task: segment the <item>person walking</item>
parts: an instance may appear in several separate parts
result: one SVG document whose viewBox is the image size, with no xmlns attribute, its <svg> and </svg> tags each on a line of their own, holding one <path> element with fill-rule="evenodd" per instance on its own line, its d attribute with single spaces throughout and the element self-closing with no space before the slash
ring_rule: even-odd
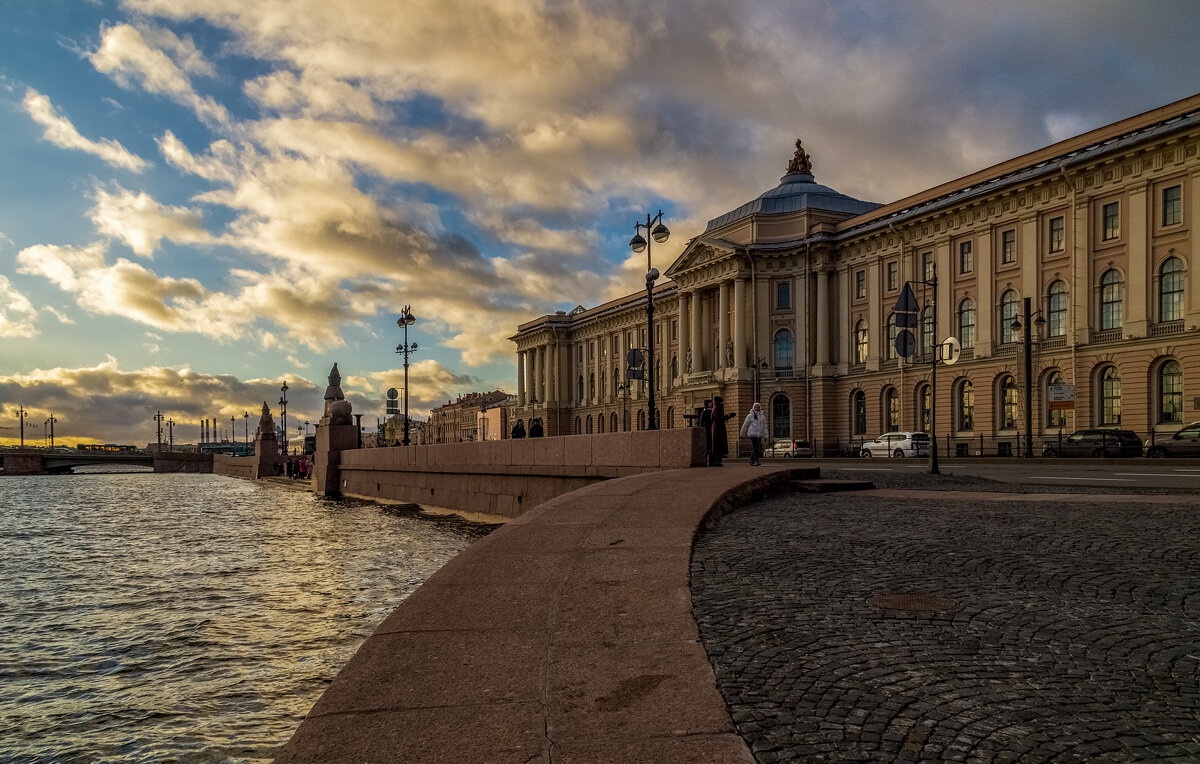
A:
<svg viewBox="0 0 1200 764">
<path fill-rule="evenodd" d="M 751 451 L 750 466 L 760 466 L 763 453 L 763 439 L 767 433 L 766 417 L 762 412 L 760 403 L 755 402 L 739 430 L 740 437 L 749 437 L 751 444 Z"/>
<path fill-rule="evenodd" d="M 715 396 L 713 400 L 712 419 L 712 440 L 710 466 L 723 466 L 723 458 L 728 452 L 728 444 L 726 422 L 728 418 L 725 413 L 722 396 Z"/>
<path fill-rule="evenodd" d="M 526 432 L 523 421 L 524 420 L 518 419 L 511 431 L 511 438 L 515 439 L 526 438 Z"/>
<path fill-rule="evenodd" d="M 529 431 L 529 438 L 539 438 L 544 436 L 544 432 L 540 418 L 532 421 Z"/>
<path fill-rule="evenodd" d="M 712 414 L 713 400 L 706 399 L 699 417 L 699 421 L 698 426 L 704 430 L 706 439 L 706 453 L 708 466 L 713 466 L 712 447 Z"/>
</svg>

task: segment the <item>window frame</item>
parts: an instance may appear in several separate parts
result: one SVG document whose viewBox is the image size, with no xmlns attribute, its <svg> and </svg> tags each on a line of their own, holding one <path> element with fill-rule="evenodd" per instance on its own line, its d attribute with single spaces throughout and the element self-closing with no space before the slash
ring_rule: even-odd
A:
<svg viewBox="0 0 1200 764">
<path fill-rule="evenodd" d="M 856 365 L 861 364 L 865 364 L 869 353 L 869 328 L 866 323 L 865 319 L 859 319 L 856 323 L 854 329 L 854 362 Z"/>
<path fill-rule="evenodd" d="M 975 394 L 972 380 L 965 379 L 960 381 L 956 387 L 956 397 L 955 401 L 956 415 L 956 427 L 959 432 L 974 431 Z"/>
<path fill-rule="evenodd" d="M 854 279 L 855 299 L 866 299 L 866 269 L 859 269 L 854 271 Z"/>
<path fill-rule="evenodd" d="M 1120 200 L 1109 202 L 1101 203 L 1100 223 L 1101 227 L 1101 242 L 1113 242 L 1119 240 L 1121 235 L 1120 214 Z"/>
<path fill-rule="evenodd" d="M 1069 314 L 1069 297 L 1066 284 L 1062 279 L 1056 279 L 1047 287 L 1046 302 L 1046 338 L 1059 337 L 1065 337 L 1067 333 Z"/>
<path fill-rule="evenodd" d="M 968 296 L 961 299 L 956 311 L 958 335 L 961 348 L 966 349 L 974 347 L 976 339 L 977 319 L 977 311 L 974 299 Z M 970 324 L 965 323 L 964 318 L 970 316 Z"/>
<path fill-rule="evenodd" d="M 1158 306 L 1160 323 L 1180 320 L 1184 319 L 1184 293 L 1186 281 L 1184 277 L 1185 269 L 1182 259 L 1175 255 L 1171 255 L 1163 261 L 1159 268 L 1158 277 Z M 1172 288 L 1168 289 L 1169 284 L 1168 279 Z M 1169 303 L 1171 310 L 1167 310 Z"/>
<path fill-rule="evenodd" d="M 1065 252 L 1066 248 L 1066 242 L 1065 215 L 1058 215 L 1048 219 L 1047 226 L 1047 254 L 1057 254 Z"/>
<path fill-rule="evenodd" d="M 1178 360 L 1171 358 L 1159 364 L 1155 377 L 1157 395 L 1155 417 L 1157 424 L 1183 424 L 1183 372 L 1182 367 Z M 1169 390 L 1167 376 L 1169 368 L 1173 368 Z"/>
<path fill-rule="evenodd" d="M 973 244 L 971 240 L 959 241 L 958 262 L 958 271 L 960 275 L 973 274 L 973 263 L 974 259 L 973 252 Z"/>
<path fill-rule="evenodd" d="M 775 311 L 786 311 L 792 309 L 791 294 L 791 282 L 787 280 L 784 280 L 775 282 Z"/>
<path fill-rule="evenodd" d="M 999 307 L 1000 344 L 1011 344 L 1018 341 L 1018 332 L 1011 327 L 1019 312 L 1020 296 L 1014 289 L 1008 289 L 1001 295 Z M 1012 298 L 1011 302 L 1005 301 L 1008 296 Z"/>
<path fill-rule="evenodd" d="M 1123 275 L 1117 268 L 1108 268 L 1101 275 L 1099 283 L 1100 297 L 1098 304 L 1100 312 L 1099 319 L 1100 331 L 1116 330 L 1123 327 Z"/>
<path fill-rule="evenodd" d="M 1001 265 L 1012 265 L 1017 263 L 1017 244 L 1016 227 L 1001 230 L 1000 237 Z"/>
<path fill-rule="evenodd" d="M 1122 382 L 1119 370 L 1115 365 L 1110 364 L 1102 368 L 1097 377 L 1100 389 L 1097 398 L 1099 406 L 1098 419 L 1100 426 L 1120 426 L 1122 416 Z"/>
<path fill-rule="evenodd" d="M 1183 224 L 1182 182 L 1176 184 L 1162 188 L 1160 196 L 1161 208 L 1160 220 L 1162 229 Z M 1172 191 L 1176 192 L 1173 199 L 1169 199 L 1167 194 Z"/>
</svg>

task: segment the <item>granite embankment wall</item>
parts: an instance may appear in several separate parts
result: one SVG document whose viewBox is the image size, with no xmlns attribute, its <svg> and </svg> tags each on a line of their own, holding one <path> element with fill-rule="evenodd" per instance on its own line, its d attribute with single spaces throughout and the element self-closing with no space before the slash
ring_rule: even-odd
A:
<svg viewBox="0 0 1200 764">
<path fill-rule="evenodd" d="M 677 429 L 386 448 L 344 450 L 340 453 L 338 486 L 342 496 L 389 502 L 410 503 L 499 518 L 513 518 L 553 498 L 603 480 L 655 471 L 702 466 L 706 463 L 704 432 L 699 428 Z"/>
<path fill-rule="evenodd" d="M 216 474 L 246 479 L 256 479 L 258 460 L 256 456 L 239 457 L 223 454 L 215 454 L 213 458 L 212 472 Z"/>
</svg>

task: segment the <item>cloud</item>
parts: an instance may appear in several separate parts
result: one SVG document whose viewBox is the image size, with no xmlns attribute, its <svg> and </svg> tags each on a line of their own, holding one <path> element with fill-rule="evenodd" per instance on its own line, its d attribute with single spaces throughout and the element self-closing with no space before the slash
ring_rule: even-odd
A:
<svg viewBox="0 0 1200 764">
<path fill-rule="evenodd" d="M 29 338 L 37 336 L 39 332 L 35 324 L 36 315 L 37 311 L 26 297 L 15 289 L 9 280 L 4 276 L 0 274 L 0 337 L 11 338 Z"/>
<path fill-rule="evenodd" d="M 73 319 L 68 316 L 61 311 L 51 306 L 44 306 L 42 309 L 55 317 L 61 324 L 72 325 L 76 323 Z"/>
<path fill-rule="evenodd" d="M 62 148 L 80 151 L 96 156 L 112 166 L 140 173 L 148 167 L 149 163 L 129 151 L 117 141 L 105 138 L 95 141 L 88 139 L 81 135 L 70 121 L 56 110 L 49 98 L 32 89 L 27 89 L 22 103 L 25 110 L 33 120 L 45 128 L 42 138 Z"/>
<path fill-rule="evenodd" d="M 425 359 L 409 364 L 409 414 L 415 417 L 428 417 L 431 410 L 464 393 L 478 391 L 483 380 L 472 375 L 455 373 L 436 360 Z M 394 387 L 401 392 L 401 408 L 403 404 L 403 391 L 404 369 L 400 368 L 371 372 L 364 376 L 348 375 L 343 379 L 343 389 L 347 391 L 353 390 L 367 396 L 370 404 L 380 411 L 386 409 L 386 389 Z"/>
<path fill-rule="evenodd" d="M 93 192 L 95 204 L 88 214 L 99 232 L 116 238 L 127 244 L 135 254 L 152 257 L 162 239 L 189 244 L 210 243 L 212 238 L 203 225 L 202 215 L 197 210 L 164 205 L 154 200 L 146 192 L 134 193 L 114 184 L 112 193 L 97 185 Z"/>
</svg>

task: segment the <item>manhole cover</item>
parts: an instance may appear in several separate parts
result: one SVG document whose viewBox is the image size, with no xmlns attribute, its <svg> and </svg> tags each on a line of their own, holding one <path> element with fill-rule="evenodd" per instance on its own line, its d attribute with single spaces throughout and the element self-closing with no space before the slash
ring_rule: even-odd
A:
<svg viewBox="0 0 1200 764">
<path fill-rule="evenodd" d="M 870 604 L 882 609 L 915 612 L 931 612 L 949 610 L 956 608 L 958 603 L 950 598 L 934 594 L 894 593 L 875 595 L 869 600 Z"/>
</svg>

